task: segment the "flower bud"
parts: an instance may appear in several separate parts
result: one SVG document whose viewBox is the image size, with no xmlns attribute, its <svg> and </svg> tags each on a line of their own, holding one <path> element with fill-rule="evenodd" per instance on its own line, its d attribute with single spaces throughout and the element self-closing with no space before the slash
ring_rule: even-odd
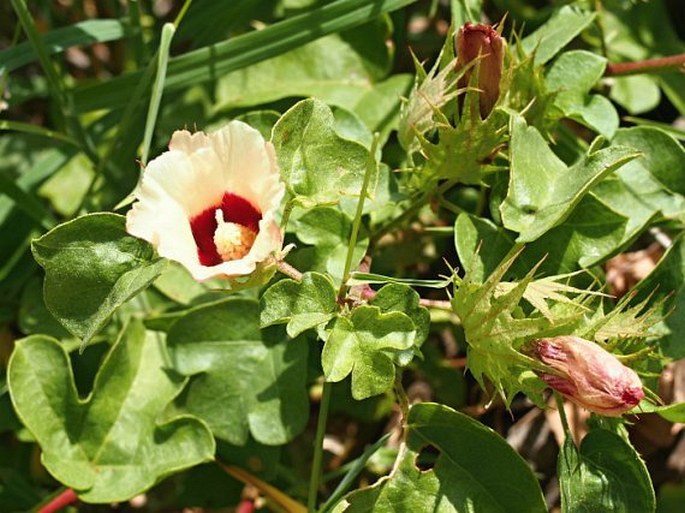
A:
<svg viewBox="0 0 685 513">
<path fill-rule="evenodd" d="M 459 30 L 456 36 L 455 45 L 457 56 L 457 69 L 461 69 L 471 64 L 459 81 L 459 87 L 465 87 L 469 85 L 473 70 L 478 70 L 477 86 L 480 91 L 480 112 L 482 118 L 486 118 L 499 98 L 500 86 L 506 42 L 502 37 L 491 25 L 465 23 Z M 473 63 L 477 58 L 477 62 Z"/>
<path fill-rule="evenodd" d="M 607 416 L 618 416 L 634 407 L 644 396 L 641 382 L 637 374 L 631 369 L 625 366 L 613 355 L 594 343 L 574 336 L 560 336 L 552 338 L 548 338 L 536 340 L 532 349 L 532 355 L 559 373 L 557 374 L 537 373 L 544 382 L 576 404 L 596 413 Z"/>
</svg>

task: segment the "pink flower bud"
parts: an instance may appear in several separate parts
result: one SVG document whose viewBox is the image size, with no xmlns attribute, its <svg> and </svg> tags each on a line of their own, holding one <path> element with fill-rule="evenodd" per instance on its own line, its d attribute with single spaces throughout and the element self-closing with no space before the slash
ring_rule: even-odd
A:
<svg viewBox="0 0 685 513">
<path fill-rule="evenodd" d="M 477 70 L 478 75 L 477 86 L 480 91 L 480 109 L 481 117 L 484 118 L 488 116 L 499 97 L 504 55 L 506 42 L 491 25 L 467 23 L 460 28 L 456 36 L 455 45 L 457 56 L 457 68 L 461 69 L 478 59 L 474 66 L 467 69 L 459 82 L 460 87 L 468 87 L 473 70 Z"/>
<path fill-rule="evenodd" d="M 641 382 L 637 374 L 631 369 L 625 366 L 613 355 L 592 342 L 574 336 L 558 336 L 558 337 L 535 340 L 532 354 L 560 374 L 537 373 L 543 381 L 573 402 L 593 412 L 607 416 L 618 416 L 634 407 L 644 396 Z"/>
</svg>

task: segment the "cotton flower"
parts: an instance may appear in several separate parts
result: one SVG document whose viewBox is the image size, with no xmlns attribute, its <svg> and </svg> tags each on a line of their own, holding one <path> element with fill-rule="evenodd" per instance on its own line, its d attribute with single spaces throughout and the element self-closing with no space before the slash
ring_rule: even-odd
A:
<svg viewBox="0 0 685 513">
<path fill-rule="evenodd" d="M 276 162 L 273 146 L 264 140 L 258 131 L 239 121 L 233 121 L 210 135 L 200 132 L 192 134 L 185 130 L 173 132 L 168 150 L 150 162 L 145 169 L 141 182 L 134 194 L 137 200 L 127 215 L 126 230 L 132 235 L 146 240 L 155 246 L 159 255 L 182 264 L 197 281 L 216 277 L 237 277 L 249 275 L 274 252 L 280 250 L 284 237 L 274 217 L 285 191 Z"/>
<path fill-rule="evenodd" d="M 569 336 L 560 336 L 533 341 L 532 355 L 556 371 L 559 375 L 539 373 L 542 380 L 573 402 L 593 412 L 608 416 L 618 416 L 634 407 L 644 396 L 641 382 L 637 374 L 631 369 L 625 366 L 613 355 L 594 343 L 577 337 Z"/>
<path fill-rule="evenodd" d="M 460 87 L 468 86 L 473 69 L 477 70 L 478 76 L 477 86 L 480 91 L 480 107 L 481 117 L 486 118 L 499 98 L 504 55 L 506 46 L 506 42 L 492 26 L 483 24 L 473 24 L 468 22 L 458 30 L 455 39 L 455 49 L 457 53 L 457 68 L 464 68 L 478 58 L 474 68 L 468 68 L 459 82 Z"/>
</svg>

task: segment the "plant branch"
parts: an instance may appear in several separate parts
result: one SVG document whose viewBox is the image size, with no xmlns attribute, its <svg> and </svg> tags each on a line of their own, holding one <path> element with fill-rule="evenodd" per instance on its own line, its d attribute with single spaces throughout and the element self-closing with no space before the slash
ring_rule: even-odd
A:
<svg viewBox="0 0 685 513">
<path fill-rule="evenodd" d="M 446 300 L 429 299 L 425 298 L 419 298 L 419 304 L 424 307 L 429 308 L 445 310 L 452 311 L 453 309 L 450 301 Z M 365 288 L 361 292 L 361 297 L 366 300 L 370 300 L 374 298 L 377 292 L 365 284 Z"/>
<path fill-rule="evenodd" d="M 308 513 L 314 513 L 316 510 L 316 506 L 318 491 L 322 470 L 323 448 L 323 444 L 330 402 L 331 390 L 332 386 L 331 383 L 324 381 L 323 385 L 315 438 L 314 445 L 314 451 L 310 481 L 309 486 L 307 508 Z"/>
<path fill-rule="evenodd" d="M 41 507 L 38 511 L 38 513 L 55 513 L 69 505 L 75 503 L 78 499 L 78 498 L 74 490 L 70 488 L 66 488 L 54 497 L 46 504 Z"/>
<path fill-rule="evenodd" d="M 289 264 L 282 260 L 276 260 L 276 266 L 278 271 L 296 281 L 301 282 L 303 274 L 298 270 Z"/>
<path fill-rule="evenodd" d="M 639 61 L 616 63 L 609 63 L 606 67 L 605 76 L 618 76 L 649 73 L 656 72 L 670 71 L 674 68 L 683 68 L 685 65 L 685 53 L 681 54 L 644 60 Z"/>
<path fill-rule="evenodd" d="M 447 300 L 438 300 L 434 299 L 420 298 L 419 303 L 422 307 L 445 310 L 451 311 L 453 310 L 451 302 Z"/>
<path fill-rule="evenodd" d="M 371 176 L 378 167 L 375 157 L 379 142 L 379 134 L 375 132 L 373 141 L 369 152 L 369 156 L 362 186 L 355 216 L 348 245 L 344 270 L 338 295 L 339 303 L 344 299 L 347 288 L 347 282 L 350 277 L 351 266 L 356 245 L 363 212 L 364 203 L 368 193 Z"/>
<path fill-rule="evenodd" d="M 397 372 L 396 370 L 395 381 L 394 385 L 400 409 L 402 419 L 401 420 L 403 430 L 408 417 L 409 407 L 409 402 L 408 397 L 404 389 L 402 382 L 402 376 L 401 371 Z"/>
</svg>

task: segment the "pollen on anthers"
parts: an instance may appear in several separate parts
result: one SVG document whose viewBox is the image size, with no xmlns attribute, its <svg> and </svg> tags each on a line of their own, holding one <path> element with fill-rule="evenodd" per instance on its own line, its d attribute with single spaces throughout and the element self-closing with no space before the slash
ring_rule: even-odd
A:
<svg viewBox="0 0 685 513">
<path fill-rule="evenodd" d="M 244 225 L 232 222 L 225 222 L 222 209 L 218 208 L 215 212 L 215 218 L 217 223 L 217 227 L 214 233 L 213 240 L 218 253 L 223 261 L 227 261 L 239 259 L 248 254 L 254 243 L 257 233 Z"/>
</svg>

